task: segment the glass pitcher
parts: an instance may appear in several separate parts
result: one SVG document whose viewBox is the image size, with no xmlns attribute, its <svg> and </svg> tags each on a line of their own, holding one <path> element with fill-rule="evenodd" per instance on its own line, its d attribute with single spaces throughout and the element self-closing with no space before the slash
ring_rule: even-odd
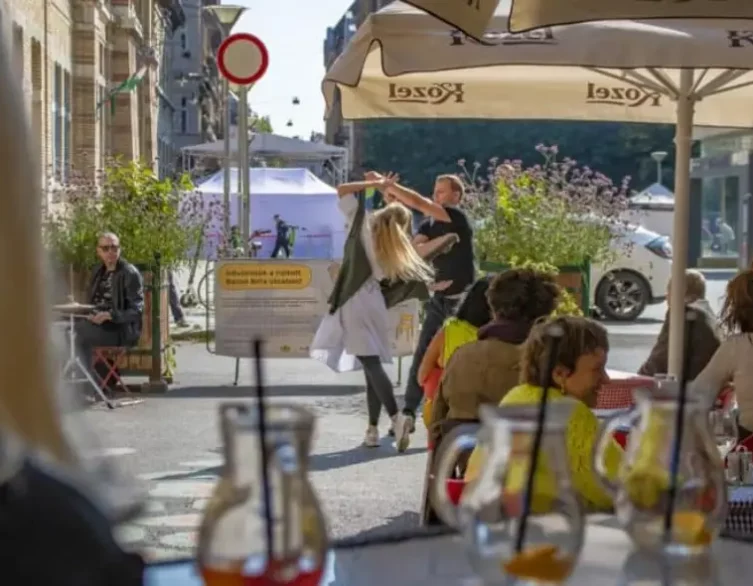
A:
<svg viewBox="0 0 753 586">
<path fill-rule="evenodd" d="M 583 543 L 584 531 L 584 514 L 571 483 L 565 439 L 565 431 L 574 403 L 573 399 L 550 401 L 548 406 L 531 511 L 528 521 L 525 542 L 521 553 L 516 552 L 516 539 L 523 506 L 539 409 L 539 405 L 483 406 L 479 409 L 482 425 L 477 437 L 460 428 L 443 439 L 437 457 L 436 474 L 432 489 L 433 504 L 442 520 L 464 532 L 469 558 L 475 571 L 485 584 L 505 583 L 514 577 L 535 584 L 554 584 L 563 582 L 574 568 Z M 461 453 L 470 450 L 477 443 L 484 463 L 478 477 L 466 485 L 457 508 L 453 505 L 445 488 L 447 480 Z"/>
<path fill-rule="evenodd" d="M 594 468 L 604 487 L 614 497 L 616 515 L 630 537 L 639 548 L 688 555 L 706 553 L 723 519 L 727 498 L 722 459 L 709 429 L 708 406 L 705 400 L 689 395 L 686 403 L 678 472 L 678 482 L 674 505 L 673 530 L 668 540 L 664 541 L 664 523 L 669 494 L 669 484 L 678 406 L 679 385 L 676 380 L 661 378 L 653 389 L 636 389 L 634 393 L 635 408 L 630 412 L 620 414 L 606 421 L 595 447 Z M 604 464 L 604 454 L 617 429 L 630 430 L 618 478 L 608 478 Z"/>
<path fill-rule="evenodd" d="M 270 483 L 272 518 L 272 560 L 268 559 L 267 536 L 258 416 L 255 402 L 225 403 L 220 408 L 220 420 L 224 446 L 225 467 L 206 508 L 199 532 L 197 560 L 205 586 L 242 586 L 292 584 L 303 586 L 317 586 L 321 578 L 327 550 L 327 538 L 324 518 L 308 479 L 308 461 L 315 417 L 303 408 L 286 404 L 271 404 L 266 407 L 267 459 Z"/>
</svg>

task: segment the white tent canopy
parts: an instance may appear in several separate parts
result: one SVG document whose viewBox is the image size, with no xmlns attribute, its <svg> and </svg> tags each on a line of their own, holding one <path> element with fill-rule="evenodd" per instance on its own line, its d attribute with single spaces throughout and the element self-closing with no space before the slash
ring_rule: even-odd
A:
<svg viewBox="0 0 753 586">
<path fill-rule="evenodd" d="M 283 194 L 296 195 L 336 195 L 336 190 L 318 178 L 307 169 L 293 168 L 250 168 L 249 172 L 251 191 L 251 195 L 279 195 Z M 220 170 L 203 181 L 196 189 L 205 194 L 223 194 L 224 172 Z M 236 166 L 230 169 L 231 193 L 237 192 L 239 170 Z"/>
<path fill-rule="evenodd" d="M 274 134 L 262 133 L 252 133 L 249 142 L 249 155 L 253 157 L 278 157 L 299 160 L 321 161 L 333 158 L 344 157 L 348 154 L 346 148 L 316 142 L 312 142 Z M 183 148 L 182 152 L 189 155 L 210 156 L 218 158 L 224 158 L 224 140 L 220 140 Z M 238 130 L 232 127 L 230 135 L 230 152 L 232 157 L 237 157 L 238 151 Z"/>
<path fill-rule="evenodd" d="M 630 206 L 640 206 L 663 207 L 670 209 L 674 209 L 674 193 L 666 187 L 658 183 L 654 183 L 630 198 Z"/>
<path fill-rule="evenodd" d="M 255 239 L 262 243 L 261 257 L 269 256 L 275 241 L 275 223 L 273 217 L 277 213 L 289 225 L 299 227 L 293 256 L 300 258 L 332 258 L 341 251 L 344 240 L 344 221 L 338 207 L 338 198 L 336 190 L 319 179 L 307 169 L 293 168 L 249 168 L 251 231 L 271 231 L 271 233 Z M 222 202 L 224 173 L 220 171 L 209 177 L 196 188 L 206 202 Z M 206 257 L 213 257 L 222 241 L 222 217 L 217 217 L 211 223 L 207 231 Z M 239 168 L 231 168 L 230 225 L 239 225 L 238 203 L 239 199 L 237 189 Z"/>
</svg>

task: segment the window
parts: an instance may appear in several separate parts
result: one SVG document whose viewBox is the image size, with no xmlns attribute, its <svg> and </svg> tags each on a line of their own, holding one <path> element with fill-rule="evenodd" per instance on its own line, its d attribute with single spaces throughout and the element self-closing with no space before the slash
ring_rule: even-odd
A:
<svg viewBox="0 0 753 586">
<path fill-rule="evenodd" d="M 98 45 L 99 72 L 100 76 L 106 77 L 106 51 L 103 43 L 99 42 Z"/>
<path fill-rule="evenodd" d="M 13 28 L 13 62 L 16 74 L 20 80 L 23 80 L 24 70 L 24 38 L 23 29 L 21 26 L 14 23 Z"/>
<path fill-rule="evenodd" d="M 105 168 L 108 145 L 107 142 L 107 131 L 108 117 L 110 113 L 110 108 L 109 101 L 106 100 L 107 94 L 105 87 L 101 85 L 98 88 L 98 94 L 97 99 L 99 104 L 101 104 L 100 109 L 98 122 L 99 142 L 99 167 L 101 170 Z"/>
<path fill-rule="evenodd" d="M 180 46 L 182 51 L 185 51 L 187 48 L 187 40 L 186 33 L 182 32 L 180 36 Z"/>
<path fill-rule="evenodd" d="M 189 101 L 184 96 L 181 100 L 181 133 L 185 135 L 188 131 L 188 117 L 187 102 Z"/>
<path fill-rule="evenodd" d="M 53 98 L 51 107 L 52 123 L 52 133 L 51 172 L 56 179 L 62 180 L 63 140 L 63 72 L 61 66 L 55 62 L 54 68 L 53 87 Z"/>
<path fill-rule="evenodd" d="M 68 71 L 64 71 L 63 80 L 63 110 L 62 114 L 63 122 L 63 171 L 65 178 L 70 176 L 72 161 L 72 136 L 71 132 L 72 112 L 72 76 Z"/>
</svg>

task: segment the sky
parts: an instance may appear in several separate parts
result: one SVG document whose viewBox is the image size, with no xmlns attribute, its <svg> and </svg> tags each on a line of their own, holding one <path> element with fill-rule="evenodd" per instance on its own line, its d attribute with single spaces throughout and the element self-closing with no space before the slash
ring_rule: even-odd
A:
<svg viewBox="0 0 753 586">
<path fill-rule="evenodd" d="M 327 27 L 335 25 L 351 4 L 352 0 L 225 0 L 221 3 L 244 5 L 248 8 L 234 28 L 232 32 L 247 32 L 258 36 L 267 46 L 270 56 L 270 64 L 267 73 L 249 92 L 250 107 L 260 115 L 270 115 L 274 133 L 290 136 L 298 135 L 307 141 L 312 131 L 324 132 L 324 102 L 321 90 L 321 82 L 325 73 L 323 47 Z M 294 97 L 300 98 L 300 106 L 291 105 Z M 288 120 L 292 120 L 294 126 L 286 127 Z"/>
</svg>

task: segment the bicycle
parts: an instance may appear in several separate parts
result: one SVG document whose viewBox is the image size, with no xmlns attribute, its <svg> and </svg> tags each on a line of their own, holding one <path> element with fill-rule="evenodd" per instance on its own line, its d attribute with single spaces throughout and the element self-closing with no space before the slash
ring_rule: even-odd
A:
<svg viewBox="0 0 753 586">
<path fill-rule="evenodd" d="M 214 306 L 210 306 L 209 299 L 204 299 L 204 293 L 214 291 L 213 283 L 206 283 L 207 279 L 214 276 L 215 269 L 208 266 L 207 270 L 200 280 L 197 286 L 197 297 L 198 303 L 208 311 L 212 310 Z M 271 230 L 258 230 L 253 232 L 249 239 L 250 243 L 249 252 L 249 258 L 256 258 L 263 245 L 257 238 L 271 233 Z M 219 252 L 218 257 L 223 260 L 244 258 L 244 251 L 242 247 L 238 247 L 231 249 L 224 249 Z"/>
</svg>

